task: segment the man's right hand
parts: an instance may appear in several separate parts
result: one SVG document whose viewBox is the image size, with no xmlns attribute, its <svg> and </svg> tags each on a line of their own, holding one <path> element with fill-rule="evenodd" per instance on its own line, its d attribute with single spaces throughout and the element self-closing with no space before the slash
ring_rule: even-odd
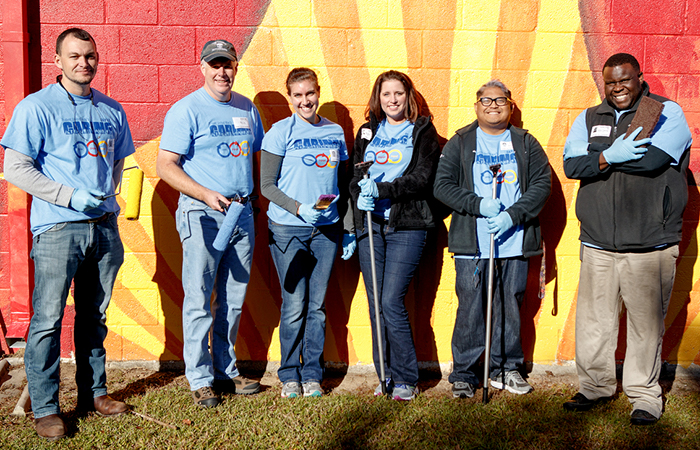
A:
<svg viewBox="0 0 700 450">
<path fill-rule="evenodd" d="M 651 142 L 651 138 L 646 138 L 636 141 L 634 140 L 638 134 L 642 131 L 642 127 L 639 127 L 626 138 L 623 136 L 618 137 L 612 145 L 606 150 L 602 152 L 602 155 L 608 164 L 616 164 L 641 159 L 647 151 L 647 147 L 643 147 Z"/>
<path fill-rule="evenodd" d="M 206 190 L 203 195 L 202 199 L 209 207 L 213 209 L 221 212 L 225 212 L 224 208 L 222 204 L 227 207 L 232 203 L 226 197 L 215 191 L 211 190 Z"/>
<path fill-rule="evenodd" d="M 89 210 L 94 209 L 102 205 L 103 201 L 96 197 L 101 196 L 105 194 L 95 189 L 75 189 L 71 197 L 70 205 L 74 210 L 83 212 Z"/>
</svg>

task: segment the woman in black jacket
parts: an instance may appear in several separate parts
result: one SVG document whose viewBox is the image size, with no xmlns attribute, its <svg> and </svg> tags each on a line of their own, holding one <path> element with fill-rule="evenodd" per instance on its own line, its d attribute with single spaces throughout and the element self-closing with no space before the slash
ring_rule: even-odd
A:
<svg viewBox="0 0 700 450">
<path fill-rule="evenodd" d="M 371 283 L 371 264 L 368 234 L 371 228 L 374 238 L 376 268 L 382 330 L 388 391 L 395 400 L 412 400 L 417 393 L 418 371 L 416 353 L 404 300 L 411 280 L 419 263 L 429 229 L 435 226 L 435 219 L 429 202 L 432 198 L 432 186 L 440 152 L 436 130 L 429 117 L 420 115 L 418 95 L 410 78 L 401 72 L 390 71 L 380 74 L 375 83 L 365 114 L 367 121 L 359 130 L 354 145 L 353 162 L 374 161 L 365 180 L 363 170 L 356 168 L 349 187 L 355 204 L 355 217 L 360 263 L 369 302 L 370 316 L 374 319 L 374 294 Z M 380 373 L 375 323 L 372 319 L 373 337 L 373 354 L 376 371 Z M 371 211 L 372 223 L 368 224 L 366 211 Z M 375 395 L 381 395 L 381 385 L 375 390 Z"/>
</svg>

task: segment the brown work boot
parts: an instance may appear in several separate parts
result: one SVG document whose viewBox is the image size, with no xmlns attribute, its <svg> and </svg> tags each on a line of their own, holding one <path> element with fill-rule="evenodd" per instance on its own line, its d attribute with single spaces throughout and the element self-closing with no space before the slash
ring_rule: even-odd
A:
<svg viewBox="0 0 700 450">
<path fill-rule="evenodd" d="M 215 379 L 213 388 L 218 393 L 226 393 L 246 395 L 254 394 L 260 392 L 260 383 L 257 381 L 249 379 L 240 375 L 232 379 L 220 380 Z"/>
<path fill-rule="evenodd" d="M 94 408 L 98 415 L 106 417 L 115 417 L 120 415 L 128 411 L 128 406 L 123 402 L 114 400 L 109 395 L 103 395 L 93 399 Z"/>
<path fill-rule="evenodd" d="M 65 437 L 66 435 L 64 423 L 58 414 L 52 414 L 35 420 L 35 428 L 38 435 L 39 436 L 50 441 L 55 441 Z"/>
<path fill-rule="evenodd" d="M 206 386 L 192 392 L 193 402 L 198 406 L 205 408 L 211 408 L 216 407 L 220 403 L 220 399 L 215 393 L 210 386 Z"/>
</svg>

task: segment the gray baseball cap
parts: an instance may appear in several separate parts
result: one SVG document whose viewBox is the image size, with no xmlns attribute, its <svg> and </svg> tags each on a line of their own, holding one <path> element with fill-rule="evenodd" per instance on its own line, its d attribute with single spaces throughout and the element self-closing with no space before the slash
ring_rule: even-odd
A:
<svg viewBox="0 0 700 450">
<path fill-rule="evenodd" d="M 214 40 L 212 41 L 208 41 L 204 46 L 201 53 L 201 60 L 208 62 L 216 58 L 225 58 L 233 61 L 237 61 L 237 55 L 233 44 L 225 40 Z"/>
</svg>

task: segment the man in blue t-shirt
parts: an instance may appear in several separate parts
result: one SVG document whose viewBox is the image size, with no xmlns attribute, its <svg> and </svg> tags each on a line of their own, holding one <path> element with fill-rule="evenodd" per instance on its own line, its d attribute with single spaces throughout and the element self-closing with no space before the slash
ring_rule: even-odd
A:
<svg viewBox="0 0 700 450">
<path fill-rule="evenodd" d="M 55 63 L 62 72 L 56 83 L 28 96 L 18 104 L 1 142 L 5 150 L 5 179 L 33 196 L 31 208 L 31 227 L 33 242 L 31 256 L 34 261 L 35 283 L 32 301 L 33 311 L 25 354 L 25 367 L 37 434 L 52 441 L 63 438 L 66 433 L 58 402 L 61 324 L 69 290 L 74 281 L 75 324 L 74 329 L 76 372 L 79 410 L 95 410 L 102 416 L 116 416 L 127 411 L 127 405 L 107 396 L 105 364 L 106 354 L 103 343 L 107 333 L 105 312 L 109 304 L 114 282 L 125 255 L 117 227 L 118 204 L 114 197 L 115 187 L 119 185 L 124 159 L 135 151 L 130 131 L 124 111 L 119 103 L 90 87 L 96 72 L 99 57 L 93 37 L 82 29 L 70 28 L 57 37 Z"/>
<path fill-rule="evenodd" d="M 511 125 L 510 120 L 514 107 L 510 90 L 499 80 L 491 80 L 477 91 L 475 109 L 477 121 L 458 130 L 445 146 L 439 162 L 434 185 L 434 196 L 453 210 L 448 239 L 449 250 L 454 253 L 458 306 L 452 342 L 453 370 L 449 378 L 454 398 L 472 397 L 479 384 L 477 369 L 481 355 L 485 350 L 484 304 L 488 297 L 490 249 L 493 235 L 494 267 L 492 341 L 488 377 L 492 386 L 516 394 L 526 394 L 534 390 L 520 374 L 524 360 L 520 337 L 520 307 L 525 296 L 529 257 L 542 254 L 542 248 L 538 215 L 550 194 L 551 172 L 547 157 L 539 142 L 525 130 Z M 494 182 L 497 187 L 496 198 L 492 198 Z"/>
<path fill-rule="evenodd" d="M 218 406 L 220 393 L 253 394 L 259 391 L 259 383 L 241 376 L 237 368 L 234 348 L 251 269 L 255 235 L 251 195 L 253 191 L 253 155 L 259 151 L 264 133 L 258 111 L 249 99 L 232 91 L 238 63 L 236 52 L 232 44 L 222 39 L 206 42 L 201 54 L 201 70 L 204 77 L 204 86 L 174 104 L 166 116 L 157 161 L 158 176 L 181 193 L 175 219 L 183 248 L 183 352 L 187 377 L 195 404 L 206 408 Z M 240 214 L 230 235 L 225 237 L 222 251 L 214 242 L 223 224 L 227 212 L 231 214 Z M 209 331 L 211 330 L 211 354 L 209 348 Z M 215 301 L 211 302 L 212 291 L 216 292 Z"/>
</svg>

